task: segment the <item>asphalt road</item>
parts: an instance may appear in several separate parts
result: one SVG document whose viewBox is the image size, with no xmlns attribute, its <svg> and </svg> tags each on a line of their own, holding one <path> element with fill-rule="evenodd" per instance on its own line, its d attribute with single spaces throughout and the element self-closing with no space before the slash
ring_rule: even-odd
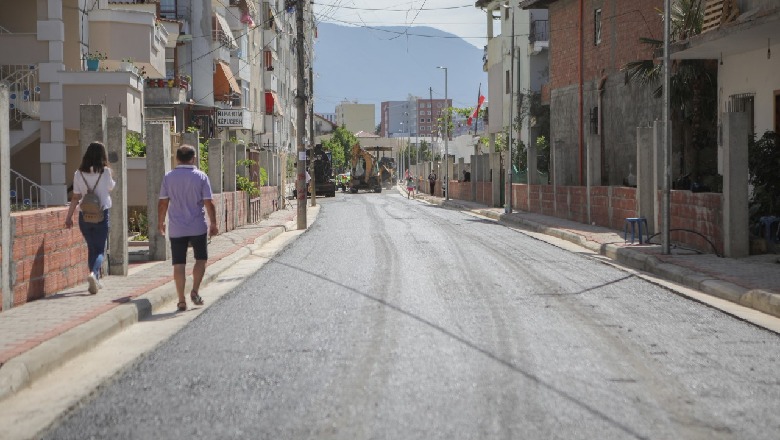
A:
<svg viewBox="0 0 780 440">
<path fill-rule="evenodd" d="M 242 285 L 210 307 L 167 342 L 83 402 L 45 436 L 52 439 L 124 438 L 298 439 L 777 439 L 780 432 L 780 337 L 585 255 L 558 248 L 495 222 L 401 197 L 395 190 L 379 193 L 339 194 L 333 199 L 318 199 L 321 209 L 316 224 Z"/>
</svg>

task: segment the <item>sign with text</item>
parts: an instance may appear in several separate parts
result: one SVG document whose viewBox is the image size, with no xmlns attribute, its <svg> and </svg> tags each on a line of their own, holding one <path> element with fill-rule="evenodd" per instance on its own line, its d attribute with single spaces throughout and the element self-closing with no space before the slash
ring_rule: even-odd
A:
<svg viewBox="0 0 780 440">
<path fill-rule="evenodd" d="M 251 128 L 251 124 L 247 124 L 249 121 L 249 112 L 242 109 L 217 109 L 217 126 L 222 127 L 230 127 Z"/>
</svg>

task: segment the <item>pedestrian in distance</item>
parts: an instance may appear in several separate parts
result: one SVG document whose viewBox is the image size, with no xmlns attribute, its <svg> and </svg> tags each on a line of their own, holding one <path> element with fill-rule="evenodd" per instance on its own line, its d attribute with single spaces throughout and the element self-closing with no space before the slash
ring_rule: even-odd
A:
<svg viewBox="0 0 780 440">
<path fill-rule="evenodd" d="M 158 230 L 161 235 L 166 235 L 166 213 L 169 221 L 168 233 L 171 249 L 173 273 L 178 299 L 177 310 L 184 311 L 188 308 L 184 293 L 186 278 L 185 266 L 188 246 L 192 245 L 195 261 L 192 273 L 193 280 L 190 298 L 194 305 L 203 305 L 203 300 L 199 293 L 199 288 L 203 278 L 208 258 L 207 245 L 207 237 L 218 234 L 215 206 L 212 199 L 212 191 L 208 176 L 195 167 L 196 160 L 195 149 L 191 145 L 183 144 L 176 151 L 177 166 L 164 176 L 161 186 L 158 204 Z M 208 224 L 206 219 L 208 213 Z"/>
<path fill-rule="evenodd" d="M 87 245 L 88 253 L 87 263 L 89 272 L 87 278 L 89 294 L 95 294 L 102 287 L 101 276 L 101 268 L 104 260 L 109 227 L 109 213 L 112 203 L 110 192 L 115 186 L 108 160 L 105 146 L 99 142 L 92 142 L 88 147 L 82 158 L 81 164 L 74 174 L 73 189 L 71 200 L 65 222 L 65 227 L 69 229 L 73 226 L 73 214 L 78 209 L 78 225 Z"/>
<path fill-rule="evenodd" d="M 430 194 L 434 196 L 435 185 L 437 178 L 436 174 L 432 171 L 431 172 L 428 177 L 429 184 L 430 188 Z"/>
<path fill-rule="evenodd" d="M 407 198 L 414 198 L 415 187 L 415 183 L 414 178 L 411 174 L 409 175 L 408 175 L 406 184 L 407 190 Z"/>
</svg>

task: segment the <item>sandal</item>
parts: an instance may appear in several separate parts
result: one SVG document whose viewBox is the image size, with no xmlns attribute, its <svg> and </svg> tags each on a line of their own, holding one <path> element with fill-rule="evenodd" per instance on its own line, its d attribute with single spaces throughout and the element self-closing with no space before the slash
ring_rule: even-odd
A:
<svg viewBox="0 0 780 440">
<path fill-rule="evenodd" d="M 182 301 L 177 304 L 177 307 L 178 311 L 182 312 L 187 310 L 187 306 L 186 301 Z"/>
<path fill-rule="evenodd" d="M 204 302 L 202 298 L 196 291 L 192 291 L 190 295 L 193 304 L 198 305 L 202 305 L 205 303 Z"/>
</svg>

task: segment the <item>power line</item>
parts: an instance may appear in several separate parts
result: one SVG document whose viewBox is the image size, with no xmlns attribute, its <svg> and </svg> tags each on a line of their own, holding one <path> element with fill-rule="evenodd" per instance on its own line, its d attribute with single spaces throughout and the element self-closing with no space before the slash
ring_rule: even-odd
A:
<svg viewBox="0 0 780 440">
<path fill-rule="evenodd" d="M 404 9 L 378 8 L 364 8 L 345 6 L 335 5 L 322 3 L 318 3 L 312 2 L 312 4 L 316 5 L 332 7 L 334 9 L 343 9 L 352 10 L 371 11 L 394 12 L 409 12 L 410 8 Z M 467 8 L 474 8 L 474 4 L 466 4 L 468 5 L 431 8 L 425 8 L 424 6 L 418 9 L 418 11 L 428 11 L 449 10 Z"/>
</svg>

